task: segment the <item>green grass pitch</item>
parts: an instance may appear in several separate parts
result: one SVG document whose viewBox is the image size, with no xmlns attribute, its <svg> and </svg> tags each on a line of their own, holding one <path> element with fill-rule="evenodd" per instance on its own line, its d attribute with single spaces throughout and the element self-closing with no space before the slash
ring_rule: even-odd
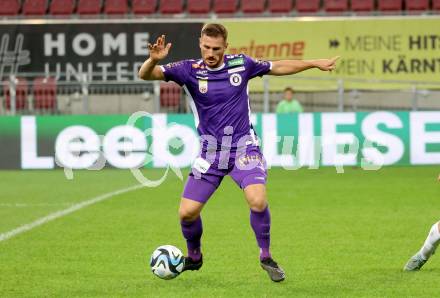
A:
<svg viewBox="0 0 440 298">
<path fill-rule="evenodd" d="M 150 272 L 148 264 L 150 254 L 158 245 L 173 244 L 186 251 L 177 215 L 179 199 L 184 184 L 174 174 L 170 174 L 166 181 L 157 188 L 144 188 L 118 195 L 0 242 L 0 297 L 248 297 L 308 297 L 312 296 L 361 297 L 404 297 L 408 296 L 435 297 L 439 294 L 440 257 L 436 255 L 418 273 L 405 273 L 401 270 L 407 260 L 422 244 L 432 224 L 439 219 L 440 183 L 436 180 L 439 173 L 439 167 L 392 167 L 374 171 L 346 167 L 344 174 L 337 174 L 334 168 L 291 171 L 272 168 L 269 172 L 268 192 L 272 217 L 272 254 L 286 271 L 287 279 L 282 283 L 272 283 L 259 266 L 257 245 L 249 223 L 249 211 L 242 194 L 228 176 L 203 211 L 204 234 L 202 239 L 205 263 L 199 272 L 186 272 L 172 281 L 160 280 Z M 85 200 L 136 184 L 135 180 L 129 171 L 107 169 L 99 171 L 75 171 L 73 180 L 67 180 L 62 171 L 0 171 L 0 235 Z M 161 177 L 161 170 L 149 170 L 144 173 L 149 177 Z"/>
</svg>

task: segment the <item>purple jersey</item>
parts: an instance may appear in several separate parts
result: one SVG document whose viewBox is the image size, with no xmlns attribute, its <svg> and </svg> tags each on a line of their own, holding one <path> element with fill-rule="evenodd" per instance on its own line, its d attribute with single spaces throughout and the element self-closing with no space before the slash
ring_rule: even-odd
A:
<svg viewBox="0 0 440 298">
<path fill-rule="evenodd" d="M 166 81 L 172 80 L 182 86 L 191 100 L 190 105 L 193 111 L 198 132 L 202 137 L 211 136 L 216 140 L 217 145 L 230 146 L 256 144 L 256 136 L 250 120 L 250 108 L 248 86 L 248 81 L 257 76 L 262 76 L 270 71 L 272 62 L 255 60 L 243 54 L 238 55 L 225 55 L 223 64 L 217 68 L 213 69 L 205 65 L 202 59 L 198 60 L 185 60 L 161 66 Z M 231 137 L 223 139 L 226 135 Z"/>
</svg>

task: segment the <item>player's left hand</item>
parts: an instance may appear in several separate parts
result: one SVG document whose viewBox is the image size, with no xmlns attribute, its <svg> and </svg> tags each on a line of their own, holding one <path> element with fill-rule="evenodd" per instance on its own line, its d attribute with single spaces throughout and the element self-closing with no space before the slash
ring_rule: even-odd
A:
<svg viewBox="0 0 440 298">
<path fill-rule="evenodd" d="M 330 71 L 334 70 L 336 66 L 336 62 L 340 57 L 341 56 L 336 56 L 330 59 L 321 59 L 315 60 L 316 65 L 315 66 L 319 69 L 323 71 Z"/>
</svg>

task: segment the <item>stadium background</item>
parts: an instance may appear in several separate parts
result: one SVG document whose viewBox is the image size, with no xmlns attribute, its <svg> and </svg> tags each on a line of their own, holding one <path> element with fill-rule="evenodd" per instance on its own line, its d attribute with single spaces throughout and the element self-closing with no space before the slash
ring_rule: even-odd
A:
<svg viewBox="0 0 440 298">
<path fill-rule="evenodd" d="M 440 143 L 440 1 L 410 0 L 349 1 L 231 0 L 197 1 L 149 0 L 51 0 L 1 0 L 0 5 L 0 74 L 2 85 L 0 92 L 0 296 L 189 296 L 193 297 L 252 296 L 258 297 L 307 296 L 435 296 L 440 266 L 435 257 L 419 275 L 405 275 L 400 272 L 405 261 L 419 246 L 428 229 L 438 218 Z M 201 27 L 205 22 L 222 22 L 229 30 L 229 54 L 243 52 L 260 59 L 312 59 L 341 55 L 337 70 L 329 74 L 313 70 L 292 76 L 255 78 L 250 85 L 252 120 L 262 141 L 264 153 L 270 165 L 268 190 L 274 220 L 273 235 L 274 254 L 287 271 L 288 279 L 283 286 L 269 284 L 254 259 L 255 247 L 247 220 L 248 215 L 239 190 L 227 179 L 204 211 L 206 264 L 201 272 L 183 275 L 174 281 L 164 283 L 148 273 L 148 255 L 157 246 L 168 243 L 184 248 L 177 219 L 178 200 L 186 175 L 198 148 L 193 119 L 187 98 L 180 88 L 172 83 L 144 82 L 137 79 L 137 70 L 148 55 L 146 44 L 164 33 L 173 46 L 166 62 L 199 57 L 198 38 Z M 306 113 L 281 115 L 273 114 L 286 86 L 292 86 Z M 137 188 L 140 182 L 160 181 L 157 187 Z M 147 112 L 128 124 L 138 110 Z"/>
</svg>

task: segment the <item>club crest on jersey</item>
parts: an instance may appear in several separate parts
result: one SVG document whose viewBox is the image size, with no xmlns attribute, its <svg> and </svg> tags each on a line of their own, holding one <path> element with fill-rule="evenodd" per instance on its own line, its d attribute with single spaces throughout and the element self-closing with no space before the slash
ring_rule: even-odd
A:
<svg viewBox="0 0 440 298">
<path fill-rule="evenodd" d="M 206 80 L 200 79 L 198 80 L 199 88 L 200 93 L 205 94 L 208 92 L 208 81 Z"/>
<path fill-rule="evenodd" d="M 230 83 L 234 86 L 239 86 L 241 84 L 242 80 L 242 78 L 240 74 L 236 73 L 235 73 L 230 76 Z"/>
</svg>

